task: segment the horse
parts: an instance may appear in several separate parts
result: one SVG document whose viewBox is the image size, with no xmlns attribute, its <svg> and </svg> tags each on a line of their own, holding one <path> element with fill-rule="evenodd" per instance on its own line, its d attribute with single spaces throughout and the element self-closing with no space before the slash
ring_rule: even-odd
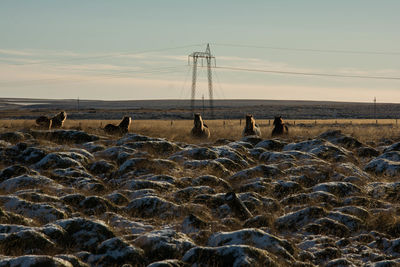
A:
<svg viewBox="0 0 400 267">
<path fill-rule="evenodd" d="M 276 116 L 273 123 L 274 127 L 274 128 L 271 135 L 272 137 L 280 135 L 287 135 L 289 132 L 288 128 L 283 121 L 281 116 L 277 117 Z"/>
<path fill-rule="evenodd" d="M 197 114 L 194 114 L 194 126 L 191 131 L 191 133 L 192 137 L 202 139 L 208 139 L 210 136 L 210 132 L 207 125 L 203 122 L 201 115 L 199 113 L 195 113 Z"/>
<path fill-rule="evenodd" d="M 246 117 L 246 123 L 245 127 L 243 131 L 243 136 L 255 135 L 260 137 L 261 136 L 261 132 L 260 128 L 255 122 L 253 115 L 249 114 L 247 114 Z"/>
<path fill-rule="evenodd" d="M 38 128 L 42 129 L 46 129 L 47 130 L 51 129 L 52 121 L 48 117 L 44 116 L 41 116 L 37 118 L 35 122 L 36 122 Z"/>
<path fill-rule="evenodd" d="M 63 127 L 63 125 L 67 117 L 67 113 L 65 111 L 61 111 L 61 112 L 57 114 L 49 120 L 51 120 L 51 128 L 59 128 Z"/>
<path fill-rule="evenodd" d="M 117 134 L 119 135 L 123 135 L 127 133 L 128 133 L 129 127 L 131 123 L 131 117 L 127 116 L 124 116 L 119 124 L 120 125 L 107 124 L 104 128 L 104 132 L 105 130 L 106 134 L 113 135 Z"/>
</svg>

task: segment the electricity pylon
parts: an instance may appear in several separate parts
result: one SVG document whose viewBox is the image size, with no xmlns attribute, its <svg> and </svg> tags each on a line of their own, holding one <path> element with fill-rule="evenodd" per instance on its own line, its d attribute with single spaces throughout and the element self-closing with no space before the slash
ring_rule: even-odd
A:
<svg viewBox="0 0 400 267">
<path fill-rule="evenodd" d="M 197 72 L 197 67 L 199 57 L 201 60 L 202 68 L 204 65 L 203 59 L 206 59 L 208 78 L 209 99 L 211 114 L 211 118 L 214 118 L 213 103 L 213 94 L 212 77 L 212 73 L 211 69 L 212 61 L 214 61 L 214 66 L 216 66 L 216 62 L 215 58 L 211 53 L 209 44 L 207 44 L 207 47 L 205 52 L 194 52 L 188 56 L 188 62 L 189 66 L 192 58 L 193 71 L 192 76 L 192 80 L 191 103 L 191 109 L 194 114 L 194 108 L 196 88 Z"/>
</svg>

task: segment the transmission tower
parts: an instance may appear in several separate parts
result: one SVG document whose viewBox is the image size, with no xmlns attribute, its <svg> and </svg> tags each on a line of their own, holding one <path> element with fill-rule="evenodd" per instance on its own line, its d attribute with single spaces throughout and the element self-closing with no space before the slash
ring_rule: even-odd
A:
<svg viewBox="0 0 400 267">
<path fill-rule="evenodd" d="M 188 65 L 192 62 L 193 68 L 192 78 L 191 105 L 191 109 L 194 114 L 196 86 L 197 74 L 197 69 L 198 59 L 201 59 L 201 66 L 204 67 L 204 59 L 206 60 L 208 77 L 209 100 L 210 105 L 211 117 L 212 118 L 214 117 L 213 104 L 213 96 L 212 75 L 211 67 L 213 61 L 214 63 L 214 67 L 216 66 L 216 62 L 215 58 L 211 53 L 209 44 L 207 44 L 207 47 L 205 52 L 194 52 L 188 56 Z"/>
</svg>

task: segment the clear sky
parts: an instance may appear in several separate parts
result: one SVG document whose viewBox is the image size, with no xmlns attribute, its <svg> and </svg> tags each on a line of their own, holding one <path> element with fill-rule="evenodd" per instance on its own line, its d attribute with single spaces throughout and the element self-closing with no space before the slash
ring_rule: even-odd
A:
<svg viewBox="0 0 400 267">
<path fill-rule="evenodd" d="M 93 0 L 89 1 L 19 0 L 0 0 L 0 97 L 71 98 L 112 100 L 121 99 L 186 99 L 190 97 L 191 70 L 187 63 L 187 56 L 194 51 L 205 51 L 205 43 L 210 43 L 212 53 L 216 56 L 218 66 L 274 71 L 386 77 L 400 77 L 400 0 L 348 0 L 326 1 L 317 0 L 235 1 L 185 1 L 169 0 L 125 1 Z M 311 76 L 227 70 L 222 68 L 213 70 L 215 98 L 278 99 L 330 100 L 371 102 L 375 96 L 379 102 L 391 102 L 400 103 L 400 79 L 393 80 Z M 208 97 L 205 68 L 199 68 L 197 98 Z"/>
</svg>

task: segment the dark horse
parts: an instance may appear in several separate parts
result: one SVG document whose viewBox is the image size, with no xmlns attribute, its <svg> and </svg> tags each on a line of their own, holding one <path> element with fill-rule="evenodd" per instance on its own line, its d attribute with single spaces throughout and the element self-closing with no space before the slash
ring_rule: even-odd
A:
<svg viewBox="0 0 400 267">
<path fill-rule="evenodd" d="M 104 128 L 104 132 L 105 130 L 106 134 L 113 135 L 117 134 L 119 135 L 123 135 L 127 133 L 130 125 L 131 123 L 131 118 L 127 116 L 124 116 L 121 122 L 117 126 L 112 124 L 107 124 Z"/>
<path fill-rule="evenodd" d="M 207 125 L 203 122 L 201 115 L 199 113 L 195 113 L 197 114 L 194 114 L 194 126 L 191 131 L 191 135 L 195 138 L 206 139 L 210 137 L 210 132 Z"/>
<path fill-rule="evenodd" d="M 65 121 L 67 117 L 67 113 L 64 111 L 62 111 L 56 115 L 52 118 L 51 119 L 51 128 L 62 128 Z"/>
<path fill-rule="evenodd" d="M 50 119 L 46 116 L 41 116 L 36 119 L 36 123 L 37 127 L 41 129 L 45 129 L 47 130 L 51 129 L 51 125 L 52 123 L 51 119 Z"/>
<path fill-rule="evenodd" d="M 252 135 L 261 136 L 261 132 L 259 127 L 256 123 L 253 116 L 254 115 L 248 114 L 246 116 L 246 125 L 243 131 L 243 136 L 247 136 Z"/>
<path fill-rule="evenodd" d="M 50 118 L 46 116 L 41 116 L 36 119 L 36 123 L 39 128 L 44 129 L 62 128 L 65 121 L 67 117 L 67 113 L 65 111 L 61 111 L 61 112 L 55 115 L 54 117 Z"/>
<path fill-rule="evenodd" d="M 287 135 L 289 132 L 288 128 L 284 123 L 281 116 L 277 117 L 276 116 L 273 123 L 274 127 L 274 128 L 272 132 L 272 137 L 274 136 L 283 135 L 283 134 Z"/>
</svg>

